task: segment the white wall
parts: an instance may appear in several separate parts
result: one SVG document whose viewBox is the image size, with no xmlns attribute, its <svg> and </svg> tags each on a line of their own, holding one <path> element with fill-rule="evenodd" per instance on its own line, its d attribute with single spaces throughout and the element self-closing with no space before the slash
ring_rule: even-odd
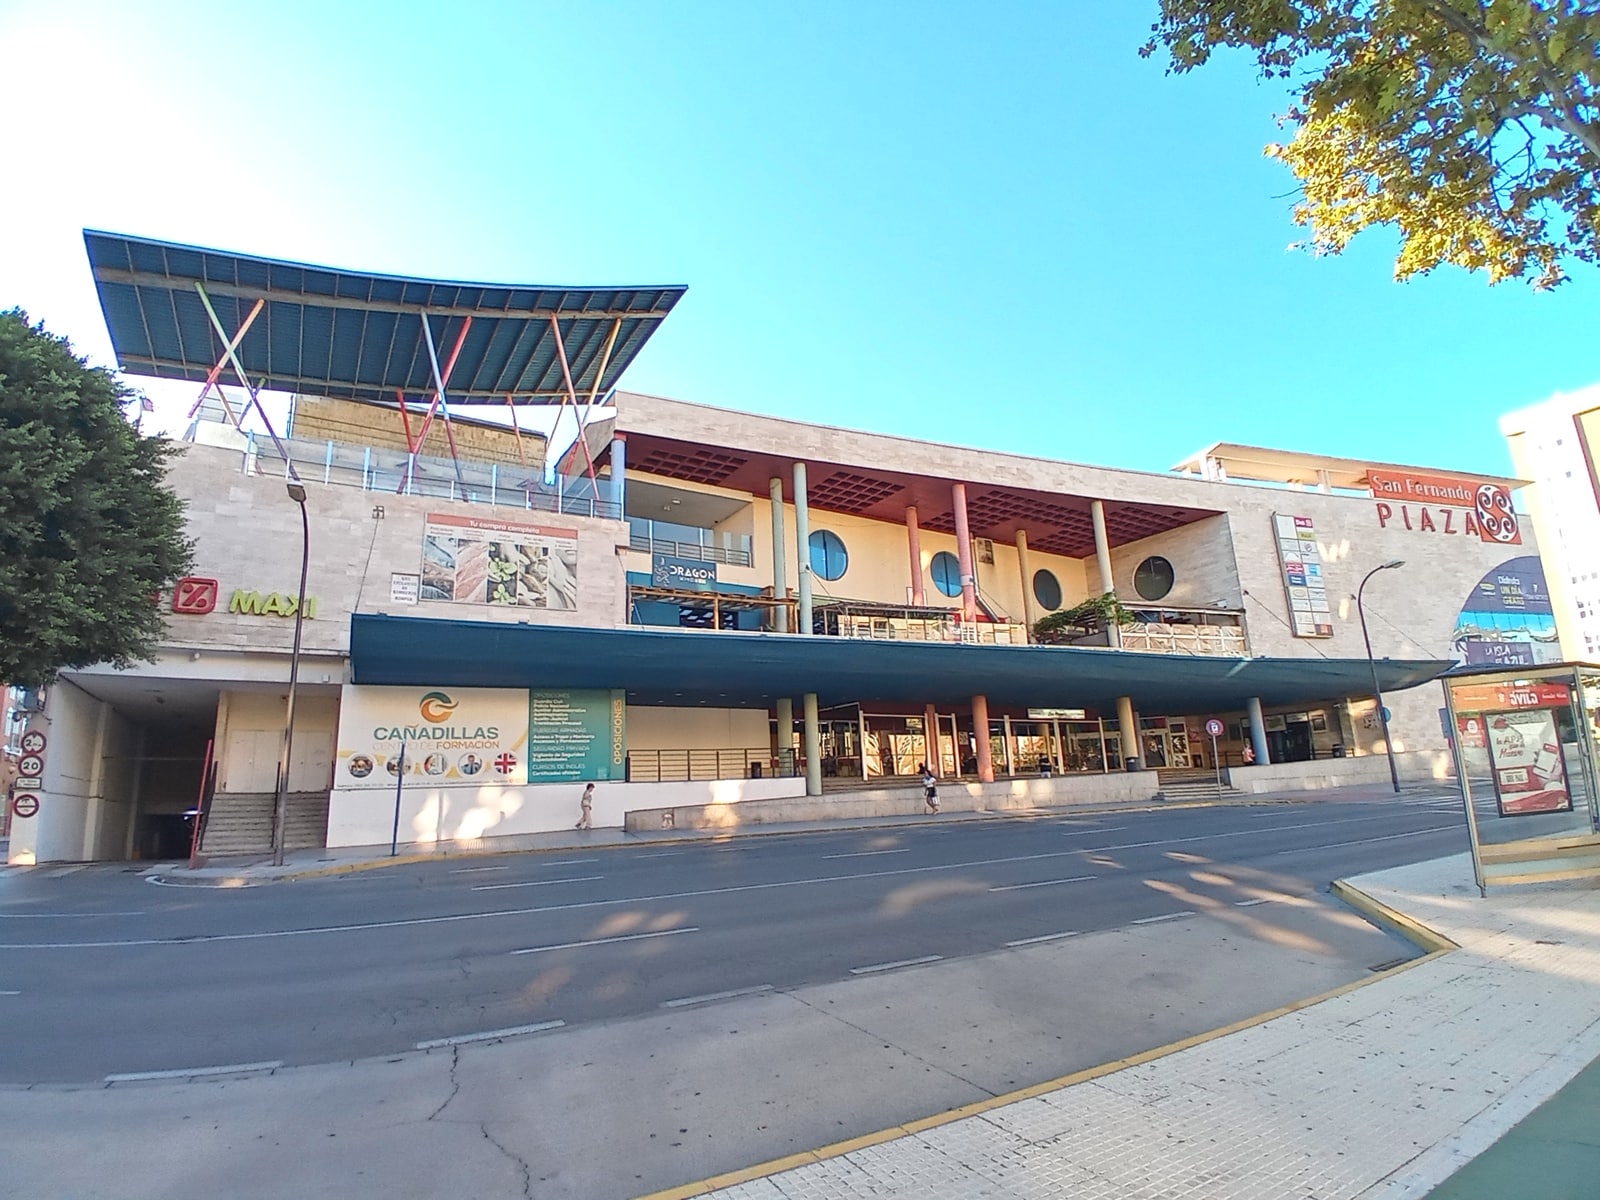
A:
<svg viewBox="0 0 1600 1200">
<path fill-rule="evenodd" d="M 433 788 L 407 786 L 401 796 L 399 844 L 430 846 L 447 842 L 478 842 L 482 839 L 571 829 L 579 819 L 583 783 L 512 786 L 488 784 L 477 788 Z M 745 801 L 803 794 L 803 778 L 665 783 L 597 783 L 592 813 L 593 827 L 622 828 L 626 811 L 709 803 L 730 804 Z M 331 795 L 327 846 L 387 845 L 393 829 L 396 796 L 393 791 L 337 789 Z"/>
<path fill-rule="evenodd" d="M 218 770 L 217 791 L 227 793 L 262 793 L 275 791 L 286 712 L 286 695 L 278 691 L 224 691 L 219 701 L 216 739 Z M 288 791 L 295 792 L 320 792 L 332 786 L 339 704 L 338 693 L 297 688 L 293 753 Z"/>
<path fill-rule="evenodd" d="M 645 705 L 630 705 L 627 710 L 627 745 L 629 751 L 683 749 L 732 749 L 765 748 L 770 744 L 770 720 L 764 709 L 675 708 Z"/>
</svg>

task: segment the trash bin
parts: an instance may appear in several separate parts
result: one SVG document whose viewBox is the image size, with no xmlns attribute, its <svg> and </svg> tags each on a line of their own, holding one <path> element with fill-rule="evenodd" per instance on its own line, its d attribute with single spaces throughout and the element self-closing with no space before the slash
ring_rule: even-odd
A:
<svg viewBox="0 0 1600 1200">
<path fill-rule="evenodd" d="M 1129 757 L 1124 760 L 1125 769 L 1130 772 L 1136 772 L 1140 770 L 1140 760 L 1136 757 Z"/>
<path fill-rule="evenodd" d="M 763 778 L 764 767 L 762 763 L 758 761 L 751 761 L 748 765 L 750 779 L 759 779 Z"/>
<path fill-rule="evenodd" d="M 1332 748 L 1332 755 L 1336 758 L 1341 758 L 1345 757 L 1345 747 L 1341 744 L 1335 744 Z"/>
</svg>

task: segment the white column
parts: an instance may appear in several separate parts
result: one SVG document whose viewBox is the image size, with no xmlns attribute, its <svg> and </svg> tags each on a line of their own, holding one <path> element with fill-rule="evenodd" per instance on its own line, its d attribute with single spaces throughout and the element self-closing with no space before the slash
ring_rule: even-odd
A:
<svg viewBox="0 0 1600 1200">
<path fill-rule="evenodd" d="M 1117 701 L 1119 737 L 1124 765 L 1131 759 L 1139 757 L 1141 753 L 1136 720 L 1130 696 L 1121 696 Z"/>
<path fill-rule="evenodd" d="M 804 740 L 806 763 L 806 795 L 820 796 L 823 790 L 820 756 L 820 732 L 818 710 L 818 698 L 816 693 L 805 693 L 803 700 L 804 724 Z"/>
<path fill-rule="evenodd" d="M 781 633 L 788 631 L 787 582 L 785 539 L 784 489 L 782 477 L 773 477 L 769 484 L 772 532 L 773 578 L 774 597 L 783 603 L 774 612 L 774 630 Z"/>
<path fill-rule="evenodd" d="M 1250 740 L 1256 756 L 1256 763 L 1265 765 L 1270 763 L 1271 759 L 1260 699 L 1256 697 L 1248 697 L 1247 702 L 1247 711 L 1250 727 Z"/>
<path fill-rule="evenodd" d="M 794 467 L 799 615 L 799 634 L 812 634 L 812 589 L 809 547 L 809 520 L 806 467 L 804 463 L 796 463 Z"/>
</svg>

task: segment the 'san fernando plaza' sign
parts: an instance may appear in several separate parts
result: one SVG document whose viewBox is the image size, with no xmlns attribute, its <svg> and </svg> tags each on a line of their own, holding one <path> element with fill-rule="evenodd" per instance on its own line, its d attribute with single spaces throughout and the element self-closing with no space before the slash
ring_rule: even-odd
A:
<svg viewBox="0 0 1600 1200">
<path fill-rule="evenodd" d="M 1366 478 L 1376 502 L 1380 528 L 1398 527 L 1419 532 L 1475 536 L 1486 542 L 1512 545 L 1521 543 L 1520 532 L 1508 489 L 1499 483 L 1478 483 L 1460 478 L 1371 470 Z"/>
<path fill-rule="evenodd" d="M 471 786 L 623 779 L 625 752 L 625 707 L 622 692 L 595 690 L 353 687 L 344 690 L 338 739 L 336 786 L 343 788 L 392 788 L 401 771 L 401 746 L 408 786 Z"/>
</svg>

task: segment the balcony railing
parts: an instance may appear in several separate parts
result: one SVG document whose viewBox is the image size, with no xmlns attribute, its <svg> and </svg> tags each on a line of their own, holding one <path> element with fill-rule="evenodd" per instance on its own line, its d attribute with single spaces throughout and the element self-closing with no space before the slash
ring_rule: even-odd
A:
<svg viewBox="0 0 1600 1200">
<path fill-rule="evenodd" d="M 721 531 L 630 516 L 630 549 L 647 553 L 745 567 L 752 565 L 752 540 L 749 535 L 739 535 Z"/>
<path fill-rule="evenodd" d="M 664 782 L 709 781 L 754 778 L 777 774 L 794 775 L 797 769 L 796 755 L 784 754 L 782 763 L 775 769 L 771 750 L 767 747 L 734 748 L 630 750 L 627 757 L 628 782 Z"/>
<path fill-rule="evenodd" d="M 976 645 L 1022 645 L 1028 643 L 1024 625 L 998 622 L 958 622 L 953 619 L 910 617 L 896 617 L 842 613 L 837 616 L 836 636 L 875 641 L 913 641 Z"/>
<path fill-rule="evenodd" d="M 604 483 L 598 491 L 588 478 L 544 480 L 540 466 L 460 461 L 384 448 L 296 438 L 280 438 L 289 461 L 271 440 L 250 434 L 243 455 L 243 473 L 288 477 L 290 461 L 301 479 L 383 493 L 431 497 L 455 502 L 476 503 L 577 516 L 617 519 L 622 515 Z"/>
</svg>

